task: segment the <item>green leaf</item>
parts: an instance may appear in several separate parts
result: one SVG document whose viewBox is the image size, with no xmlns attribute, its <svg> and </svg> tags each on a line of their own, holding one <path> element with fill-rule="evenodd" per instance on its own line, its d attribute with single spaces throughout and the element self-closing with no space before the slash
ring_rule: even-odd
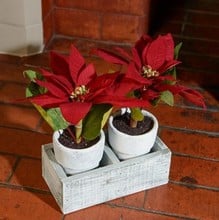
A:
<svg viewBox="0 0 219 220">
<path fill-rule="evenodd" d="M 174 51 L 174 58 L 177 60 L 178 59 L 180 50 L 182 46 L 182 42 L 181 42 L 175 46 Z M 176 79 L 177 78 L 176 67 L 174 66 L 171 70 L 171 75 Z"/>
<path fill-rule="evenodd" d="M 24 71 L 24 73 L 23 73 L 25 77 L 27 77 L 30 81 L 30 82 L 26 89 L 26 97 L 30 97 L 45 93 L 46 89 L 42 87 L 41 87 L 35 83 L 35 79 L 37 79 L 42 80 L 43 78 L 44 77 L 40 74 L 36 72 L 31 70 L 26 70 L 28 71 Z"/>
<path fill-rule="evenodd" d="M 143 116 L 142 112 L 140 108 L 131 108 L 131 118 L 135 121 L 142 121 L 144 118 L 144 114 Z"/>
<path fill-rule="evenodd" d="M 173 94 L 169 91 L 163 91 L 160 96 L 160 100 L 161 100 L 167 104 L 171 106 L 175 105 L 174 104 L 174 98 Z"/>
<path fill-rule="evenodd" d="M 30 83 L 26 88 L 25 94 L 26 92 L 26 97 L 30 97 L 38 95 L 43 93 L 42 89 L 35 83 L 34 82 L 30 82 Z"/>
<path fill-rule="evenodd" d="M 92 140 L 96 138 L 100 133 L 100 131 L 104 123 L 103 124 L 103 120 L 106 122 L 110 114 L 109 113 L 109 112 L 112 107 L 111 105 L 103 104 L 98 104 L 100 105 L 95 105 L 88 114 L 83 121 L 83 127 L 82 136 L 87 140 Z"/>
<path fill-rule="evenodd" d="M 182 46 L 182 42 L 181 42 L 175 46 L 174 51 L 174 58 L 177 59 L 178 59 L 179 53 L 180 50 Z"/>
<path fill-rule="evenodd" d="M 23 72 L 23 75 L 29 79 L 29 80 L 34 82 L 36 80 L 34 79 L 38 79 L 42 80 L 43 78 L 43 76 L 39 73 L 35 71 L 31 70 L 27 70 Z"/>
<path fill-rule="evenodd" d="M 68 125 L 68 124 L 62 116 L 62 115 L 59 108 L 53 108 L 46 110 L 42 108 L 42 107 L 35 104 L 33 104 L 35 108 L 36 108 L 43 118 L 50 126 L 53 130 L 57 130 L 66 128 Z"/>
<path fill-rule="evenodd" d="M 109 117 L 110 117 L 113 107 L 111 107 L 108 111 L 104 113 L 103 118 L 101 124 L 101 129 L 104 127 L 107 122 Z"/>
</svg>

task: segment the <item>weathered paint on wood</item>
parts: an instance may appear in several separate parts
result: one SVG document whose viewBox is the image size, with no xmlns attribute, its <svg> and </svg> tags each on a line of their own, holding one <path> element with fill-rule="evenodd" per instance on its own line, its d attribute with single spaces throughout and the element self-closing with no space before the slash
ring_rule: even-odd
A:
<svg viewBox="0 0 219 220">
<path fill-rule="evenodd" d="M 104 155 L 99 167 L 93 170 L 71 176 L 67 176 L 61 166 L 56 161 L 54 156 L 52 144 L 42 145 L 42 174 L 50 190 L 62 211 L 65 214 L 114 199 L 165 184 L 168 182 L 171 157 L 171 153 L 167 146 L 162 141 L 158 136 L 151 153 L 124 161 L 119 161 L 110 148 L 106 146 L 104 151 Z"/>
</svg>

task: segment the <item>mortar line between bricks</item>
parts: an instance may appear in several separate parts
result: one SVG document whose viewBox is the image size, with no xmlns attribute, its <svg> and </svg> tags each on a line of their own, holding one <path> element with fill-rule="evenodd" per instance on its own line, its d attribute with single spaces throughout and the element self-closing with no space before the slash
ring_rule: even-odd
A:
<svg viewBox="0 0 219 220">
<path fill-rule="evenodd" d="M 209 161 L 215 162 L 219 162 L 219 159 L 210 158 L 208 157 L 194 156 L 189 154 L 179 153 L 172 151 L 174 152 L 172 152 L 174 156 L 187 157 L 187 158 L 198 159 Z"/>
<path fill-rule="evenodd" d="M 17 167 L 21 159 L 20 156 L 17 156 L 15 163 L 12 168 L 12 170 L 9 175 L 7 179 L 6 180 L 7 183 L 10 184 L 11 179 L 14 174 Z"/>
<path fill-rule="evenodd" d="M 28 192 L 30 192 L 44 194 L 52 195 L 50 191 L 48 191 L 40 189 L 30 187 L 26 186 L 13 185 L 13 184 L 8 183 L 0 182 L 0 188 L 8 188 L 12 189 L 19 190 L 23 191 L 24 190 Z"/>
<path fill-rule="evenodd" d="M 164 129 L 168 129 L 172 130 L 181 131 L 192 134 L 202 134 L 214 137 L 219 137 L 219 132 L 213 132 L 201 130 L 182 128 L 178 127 L 174 127 L 166 125 L 160 125 L 160 127 Z"/>
<path fill-rule="evenodd" d="M 1 156 L 2 155 L 6 155 L 15 157 L 19 157 L 20 159 L 24 158 L 25 159 L 37 160 L 41 160 L 41 156 L 39 159 L 39 157 L 35 157 L 31 156 L 18 154 L 12 153 L 11 153 L 0 151 Z"/>
<path fill-rule="evenodd" d="M 219 188 L 217 187 L 206 186 L 197 184 L 187 183 L 178 181 L 170 180 L 169 181 L 170 183 L 183 186 L 187 187 L 191 189 L 202 189 L 215 192 L 219 192 Z"/>
<path fill-rule="evenodd" d="M 175 217 L 179 219 L 188 220 L 198 220 L 198 219 L 186 217 L 186 216 L 176 214 L 172 213 L 168 213 L 163 211 L 154 210 L 150 210 L 148 209 L 135 207 L 124 205 L 115 204 L 108 202 L 109 203 L 104 203 L 112 207 L 125 208 L 144 212 L 158 215 L 171 217 Z"/>
<path fill-rule="evenodd" d="M 185 67 L 178 67 L 178 70 L 181 70 L 191 72 L 197 72 L 201 74 L 201 73 L 204 74 L 217 74 L 219 73 L 214 70 L 214 71 L 208 69 L 207 71 L 205 68 L 200 68 L 202 69 L 198 68 L 191 67 L 187 67 L 183 66 Z"/>
<path fill-rule="evenodd" d="M 51 134 L 50 133 L 42 132 L 37 131 L 33 129 L 27 129 L 19 127 L 20 128 L 11 126 L 0 125 L 0 128 L 4 128 L 9 129 L 22 131 L 26 132 L 30 132 L 44 135 L 51 136 Z"/>
</svg>

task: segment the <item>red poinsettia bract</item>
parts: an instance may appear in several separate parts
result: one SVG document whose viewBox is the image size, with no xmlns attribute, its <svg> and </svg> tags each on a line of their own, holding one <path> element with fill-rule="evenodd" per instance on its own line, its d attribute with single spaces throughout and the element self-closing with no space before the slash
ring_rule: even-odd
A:
<svg viewBox="0 0 219 220">
<path fill-rule="evenodd" d="M 197 105 L 205 107 L 205 102 L 204 104 L 203 98 L 199 92 L 189 89 L 178 84 L 175 78 L 168 73 L 169 69 L 170 70 L 181 62 L 174 58 L 174 42 L 171 34 L 167 34 L 161 37 L 161 35 L 154 39 L 147 35 L 144 35 L 139 39 L 131 50 L 131 55 L 121 48 L 115 48 L 117 53 L 108 51 L 103 49 L 99 49 L 93 50 L 93 53 L 101 57 L 107 61 L 115 64 L 124 65 L 127 67 L 126 77 L 135 81 L 142 85 L 140 91 L 141 97 L 146 101 L 151 102 L 156 99 L 160 96 L 161 92 L 165 91 L 164 88 L 169 91 L 174 95 L 178 94 Z"/>
<path fill-rule="evenodd" d="M 84 118 L 94 104 L 99 104 L 103 103 L 121 106 L 126 106 L 128 101 L 130 106 L 146 106 L 146 104 L 136 99 L 128 99 L 126 96 L 127 92 L 134 88 L 137 88 L 135 84 L 129 81 L 128 86 L 116 86 L 116 84 L 122 81 L 118 79 L 123 78 L 120 73 L 97 75 L 94 68 L 93 64 L 86 64 L 84 59 L 76 48 L 72 44 L 70 54 L 71 55 L 65 56 L 51 51 L 51 66 L 52 72 L 42 69 L 41 72 L 44 77 L 44 80 L 34 80 L 38 85 L 47 89 L 46 93 L 29 98 L 32 102 L 45 108 L 50 108 L 59 107 L 64 118 L 70 123 L 76 125 L 80 120 Z"/>
</svg>

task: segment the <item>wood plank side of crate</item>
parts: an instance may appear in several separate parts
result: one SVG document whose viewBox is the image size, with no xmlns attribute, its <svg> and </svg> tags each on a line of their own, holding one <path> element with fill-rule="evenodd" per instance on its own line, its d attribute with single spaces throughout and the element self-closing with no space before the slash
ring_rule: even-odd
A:
<svg viewBox="0 0 219 220">
<path fill-rule="evenodd" d="M 103 164 L 103 166 L 91 171 L 67 177 L 63 176 L 63 171 L 59 174 L 58 164 L 53 162 L 55 162 L 51 144 L 50 146 L 50 150 L 43 150 L 43 154 L 48 154 L 43 156 L 44 160 L 43 166 L 48 166 L 43 168 L 44 172 L 44 178 L 49 185 L 58 183 L 56 186 L 49 186 L 51 191 L 62 211 L 65 214 L 114 199 L 167 183 L 168 181 L 170 165 L 171 153 L 165 144 L 164 144 L 158 137 L 151 153 L 135 158 L 124 161 L 113 160 L 109 159 L 110 155 L 105 154 L 105 158 L 113 163 L 109 164 Z M 107 150 L 115 156 L 110 149 L 106 147 Z"/>
</svg>

